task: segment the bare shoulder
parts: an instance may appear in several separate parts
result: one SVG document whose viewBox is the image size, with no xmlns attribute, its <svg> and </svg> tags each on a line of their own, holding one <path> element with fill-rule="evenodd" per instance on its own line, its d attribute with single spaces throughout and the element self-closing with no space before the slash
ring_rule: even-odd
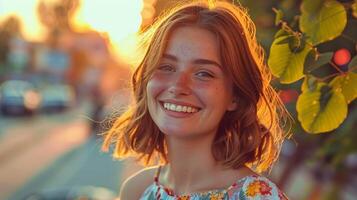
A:
<svg viewBox="0 0 357 200">
<path fill-rule="evenodd" d="M 121 200 L 136 200 L 140 198 L 140 197 L 148 186 L 154 182 L 154 177 L 157 170 L 158 166 L 154 166 L 156 167 L 151 167 L 141 170 L 130 177 L 126 180 L 124 182 L 121 187 L 119 196 Z"/>
</svg>

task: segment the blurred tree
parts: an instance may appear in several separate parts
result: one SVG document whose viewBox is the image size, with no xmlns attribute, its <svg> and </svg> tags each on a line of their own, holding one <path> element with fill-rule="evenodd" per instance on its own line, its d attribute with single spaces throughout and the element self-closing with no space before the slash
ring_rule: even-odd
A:
<svg viewBox="0 0 357 200">
<path fill-rule="evenodd" d="M 6 65 L 7 59 L 10 48 L 10 42 L 11 38 L 18 36 L 21 36 L 21 27 L 20 20 L 15 16 L 10 16 L 4 20 L 0 25 L 0 75 L 5 73 L 6 70 L 7 72 Z"/>
<path fill-rule="evenodd" d="M 46 1 L 47 0 L 42 0 L 39 2 L 38 9 L 38 13 L 40 21 L 46 26 L 50 29 L 70 30 L 71 29 L 70 24 L 70 20 L 78 6 L 79 6 L 79 0 L 65 0 L 59 1 L 55 3 Z"/>
</svg>

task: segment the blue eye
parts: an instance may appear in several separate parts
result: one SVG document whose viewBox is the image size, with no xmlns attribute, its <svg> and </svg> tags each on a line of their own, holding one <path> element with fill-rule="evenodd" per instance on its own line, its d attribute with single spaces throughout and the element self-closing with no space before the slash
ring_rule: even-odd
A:
<svg viewBox="0 0 357 200">
<path fill-rule="evenodd" d="M 210 73 L 206 71 L 200 71 L 195 74 L 199 77 L 206 78 L 213 78 L 214 76 Z"/>
</svg>

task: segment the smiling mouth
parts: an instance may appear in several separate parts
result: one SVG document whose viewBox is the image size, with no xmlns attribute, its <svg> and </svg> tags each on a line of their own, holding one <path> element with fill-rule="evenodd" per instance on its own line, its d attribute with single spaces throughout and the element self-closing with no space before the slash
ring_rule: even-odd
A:
<svg viewBox="0 0 357 200">
<path fill-rule="evenodd" d="M 201 109 L 199 108 L 193 107 L 191 106 L 181 105 L 165 102 L 160 102 L 161 104 L 164 108 L 166 110 L 177 112 L 184 113 L 195 113 L 199 111 Z"/>
</svg>

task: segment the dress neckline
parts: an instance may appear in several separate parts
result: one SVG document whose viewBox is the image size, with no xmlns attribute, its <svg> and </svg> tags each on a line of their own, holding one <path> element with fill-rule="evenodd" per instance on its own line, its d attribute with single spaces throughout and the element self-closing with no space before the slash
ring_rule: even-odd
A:
<svg viewBox="0 0 357 200">
<path fill-rule="evenodd" d="M 161 171 L 162 166 L 160 165 L 157 170 L 155 174 L 154 180 L 155 184 L 158 188 L 158 190 L 162 189 L 168 195 L 174 197 L 187 197 L 200 196 L 218 193 L 220 193 L 223 195 L 230 191 L 238 186 L 238 184 L 246 180 L 247 178 L 256 176 L 258 175 L 248 175 L 238 179 L 233 184 L 228 187 L 224 189 L 214 189 L 203 192 L 196 192 L 188 194 L 180 195 L 176 195 L 173 190 L 167 187 L 166 187 L 159 182 L 159 178 Z"/>
</svg>

